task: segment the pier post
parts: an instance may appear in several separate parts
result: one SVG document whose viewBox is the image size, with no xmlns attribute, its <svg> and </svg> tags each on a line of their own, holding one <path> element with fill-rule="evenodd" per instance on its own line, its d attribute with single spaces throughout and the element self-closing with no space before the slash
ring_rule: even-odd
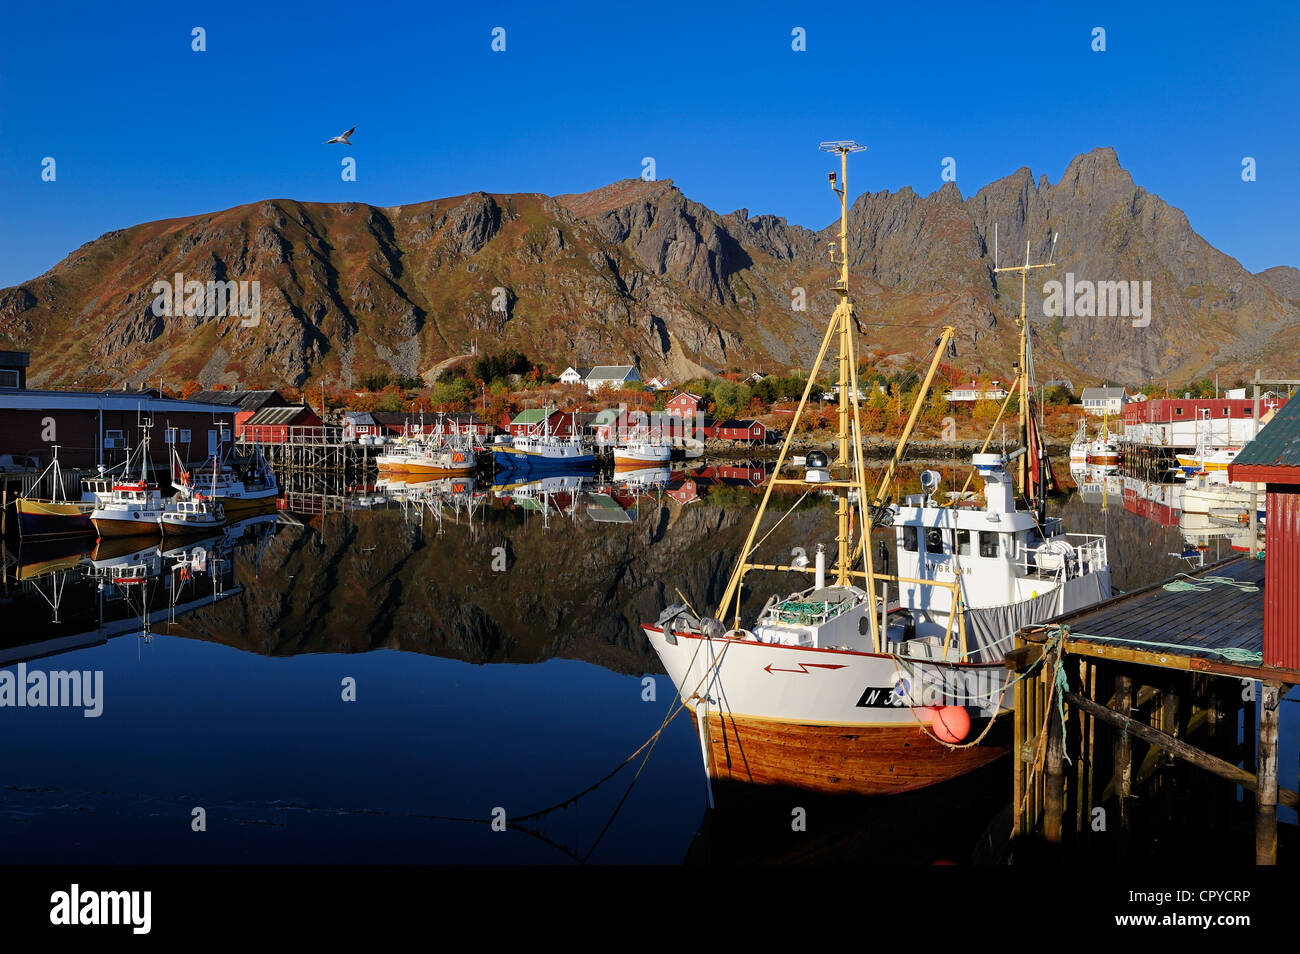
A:
<svg viewBox="0 0 1300 954">
<path fill-rule="evenodd" d="M 1044 673 L 1048 679 L 1046 696 L 1047 704 L 1047 734 L 1044 836 L 1049 843 L 1059 843 L 1062 837 L 1065 779 L 1063 762 L 1065 741 L 1062 723 L 1058 710 L 1058 688 L 1051 676 L 1055 671 L 1061 649 L 1052 652 L 1044 665 Z"/>
<path fill-rule="evenodd" d="M 1118 806 L 1121 830 L 1127 830 L 1128 822 L 1126 802 L 1130 793 L 1132 769 L 1132 745 L 1127 731 L 1116 731 L 1113 747 L 1113 787 Z M 1131 716 L 1133 696 L 1133 681 L 1128 675 L 1116 675 L 1115 680 L 1115 708 L 1127 718 Z"/>
<path fill-rule="evenodd" d="M 1257 768 L 1256 759 L 1256 734 L 1259 727 L 1258 714 L 1258 700 L 1259 691 L 1262 687 L 1262 682 L 1257 689 L 1255 697 L 1244 702 L 1243 709 L 1241 744 L 1243 766 L 1248 771 L 1255 772 Z"/>
<path fill-rule="evenodd" d="M 1255 857 L 1257 865 L 1275 865 L 1277 861 L 1278 744 L 1279 711 L 1281 684 L 1276 681 L 1261 682 L 1259 697 L 1259 751 L 1257 780 Z"/>
</svg>

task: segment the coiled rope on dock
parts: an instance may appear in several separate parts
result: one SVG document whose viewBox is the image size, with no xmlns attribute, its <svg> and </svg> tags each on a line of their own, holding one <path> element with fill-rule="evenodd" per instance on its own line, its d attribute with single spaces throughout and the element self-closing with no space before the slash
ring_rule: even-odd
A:
<svg viewBox="0 0 1300 954">
<path fill-rule="evenodd" d="M 1255 583 L 1237 580 L 1223 576 L 1214 576 L 1194 577 L 1186 573 L 1180 573 L 1176 575 L 1186 579 L 1175 579 L 1168 583 L 1164 584 L 1163 589 L 1172 592 L 1210 592 L 1215 585 L 1226 585 L 1247 593 L 1259 592 L 1259 587 Z"/>
</svg>

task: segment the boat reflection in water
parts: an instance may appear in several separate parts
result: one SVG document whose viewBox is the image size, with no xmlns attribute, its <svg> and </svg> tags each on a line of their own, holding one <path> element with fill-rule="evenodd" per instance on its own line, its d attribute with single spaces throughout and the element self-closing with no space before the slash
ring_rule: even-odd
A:
<svg viewBox="0 0 1300 954">
<path fill-rule="evenodd" d="M 104 707 L 99 719 L 49 710 L 0 708 L 0 834 L 8 859 L 52 862 L 206 862 L 674 863 L 686 861 L 876 861 L 900 864 L 987 858 L 1008 792 L 1005 761 L 920 792 L 874 799 L 769 789 L 734 794 L 723 815 L 709 811 L 695 724 L 683 717 L 670 722 L 652 748 L 628 760 L 677 705 L 675 689 L 641 634 L 640 622 L 662 604 L 666 578 L 695 606 L 718 598 L 769 478 L 761 466 L 692 462 L 692 468 L 622 480 L 591 474 L 491 486 L 467 480 L 366 484 L 339 501 L 322 492 L 294 497 L 301 506 L 231 526 L 209 539 L 112 541 L 91 549 L 72 540 L 5 548 L 5 626 L 0 629 L 0 667 L 103 671 Z M 1124 589 L 1187 569 L 1179 558 L 1148 559 L 1182 549 L 1177 527 L 1158 528 L 1115 504 L 1108 511 L 1073 497 L 1048 512 L 1109 539 Z M 833 517 L 836 502 L 812 493 L 790 511 L 768 540 L 788 552 Z M 222 837 L 198 840 L 189 823 L 197 805 Z M 602 494 L 630 518 L 615 524 L 590 513 Z M 508 809 L 509 833 L 494 832 L 487 821 L 494 805 Z M 920 493 L 917 471 L 902 471 L 900 493 Z M 942 468 L 944 486 L 960 486 L 965 469 Z M 744 613 L 758 613 L 765 592 L 744 595 Z M 807 815 L 806 831 L 792 828 L 796 807 Z"/>
</svg>

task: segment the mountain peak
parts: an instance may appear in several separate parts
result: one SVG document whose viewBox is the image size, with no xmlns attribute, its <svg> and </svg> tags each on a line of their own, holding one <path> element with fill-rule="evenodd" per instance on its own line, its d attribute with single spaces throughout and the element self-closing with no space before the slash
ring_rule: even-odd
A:
<svg viewBox="0 0 1300 954">
<path fill-rule="evenodd" d="M 640 178 L 620 180 L 590 192 L 557 195 L 554 200 L 576 217 L 584 217 L 602 214 L 624 206 L 645 200 L 676 189 L 672 179 L 646 181 Z"/>
<path fill-rule="evenodd" d="M 1098 147 L 1074 157 L 1067 166 L 1061 182 L 1072 181 L 1078 183 L 1095 183 L 1110 179 L 1123 178 L 1132 183 L 1131 177 L 1120 164 L 1116 150 L 1112 146 Z"/>
</svg>

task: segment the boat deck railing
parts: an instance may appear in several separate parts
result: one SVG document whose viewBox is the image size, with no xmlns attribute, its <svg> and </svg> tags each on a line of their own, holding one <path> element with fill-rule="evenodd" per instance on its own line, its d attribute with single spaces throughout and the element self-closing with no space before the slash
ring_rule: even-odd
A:
<svg viewBox="0 0 1300 954">
<path fill-rule="evenodd" d="M 1078 533 L 1066 533 L 1065 536 L 1073 548 L 1067 553 L 1036 548 L 1022 550 L 1020 557 L 1014 564 L 1019 576 L 1061 582 L 1106 570 L 1110 567 L 1105 535 Z"/>
</svg>

